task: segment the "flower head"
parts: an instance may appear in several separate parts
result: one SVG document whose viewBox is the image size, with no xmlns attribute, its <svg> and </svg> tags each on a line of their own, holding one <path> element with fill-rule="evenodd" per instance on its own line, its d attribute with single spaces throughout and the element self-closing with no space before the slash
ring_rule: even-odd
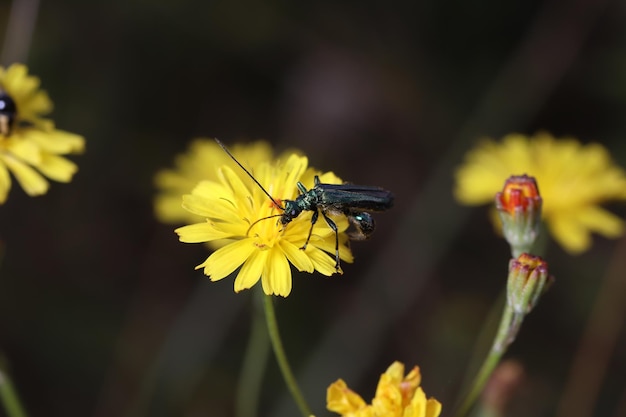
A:
<svg viewBox="0 0 626 417">
<path fill-rule="evenodd" d="M 316 223 L 306 248 L 302 250 L 308 237 L 311 226 L 312 211 L 306 211 L 284 226 L 279 220 L 283 211 L 237 166 L 235 170 L 226 164 L 217 169 L 217 179 L 212 181 L 202 181 L 193 189 L 192 193 L 183 197 L 183 208 L 206 219 L 204 222 L 182 227 L 176 230 L 182 242 L 199 243 L 227 239 L 227 243 L 208 257 L 198 268 L 204 268 L 204 273 L 214 281 L 221 280 L 240 267 L 233 287 L 236 292 L 250 288 L 260 280 L 265 293 L 286 296 L 290 293 L 292 286 L 290 262 L 300 271 L 312 272 L 316 270 L 328 276 L 336 272 L 334 255 L 335 251 L 335 233 L 323 220 Z M 292 154 L 288 157 L 274 162 L 264 162 L 257 165 L 253 173 L 258 181 L 278 202 L 295 199 L 297 195 L 297 183 L 302 182 L 307 189 L 313 186 L 314 176 L 318 174 L 321 182 L 335 184 L 342 181 L 332 173 L 319 174 L 308 167 L 307 158 Z M 352 255 L 347 245 L 348 237 L 345 232 L 348 226 L 346 216 L 329 214 L 338 227 L 339 235 L 339 255 L 342 260 L 352 263 Z"/>
<path fill-rule="evenodd" d="M 26 66 L 22 64 L 14 64 L 6 68 L 0 66 L 0 96 L 8 97 L 7 102 L 12 103 L 16 112 L 14 123 L 18 125 L 24 124 L 48 130 L 52 129 L 54 126 L 51 120 L 42 117 L 52 111 L 53 105 L 46 92 L 39 89 L 40 82 L 39 78 L 28 74 L 28 70 Z"/>
<path fill-rule="evenodd" d="M 15 64 L 6 69 L 0 68 L 0 204 L 5 202 L 11 186 L 10 172 L 14 175 L 26 193 L 32 196 L 43 194 L 47 192 L 49 184 L 45 177 L 60 182 L 69 182 L 77 169 L 76 165 L 60 155 L 82 152 L 84 148 L 84 138 L 78 135 L 55 129 L 52 121 L 41 117 L 52 109 L 52 104 L 45 92 L 38 90 L 39 82 L 37 78 L 27 75 L 26 66 Z"/>
<path fill-rule="evenodd" d="M 213 139 L 200 138 L 193 141 L 186 152 L 177 156 L 175 160 L 175 168 L 159 171 L 155 177 L 155 184 L 159 190 L 154 203 L 156 217 L 163 223 L 176 224 L 182 224 L 200 221 L 204 218 L 182 208 L 182 195 L 190 193 L 198 183 L 205 180 L 218 181 L 218 169 L 225 165 L 235 169 L 240 169 Z M 260 164 L 270 162 L 273 155 L 270 145 L 262 141 L 249 144 L 232 146 L 232 153 L 242 164 L 254 172 Z M 243 181 L 247 183 L 249 179 L 244 178 Z"/>
<path fill-rule="evenodd" d="M 327 409 L 345 417 L 435 417 L 439 416 L 442 406 L 436 399 L 432 398 L 427 399 L 423 390 L 420 386 L 421 378 L 419 367 L 414 367 L 405 377 L 403 364 L 395 361 L 380 378 L 374 399 L 371 404 L 367 404 L 360 396 L 348 388 L 345 382 L 340 379 L 329 386 L 327 392 Z"/>
<path fill-rule="evenodd" d="M 554 279 L 549 275 L 547 263 L 540 257 L 524 253 L 514 259 L 511 260 L 509 266 L 509 274 L 507 282 L 507 301 L 515 313 L 522 314 L 528 314 L 536 305 L 540 297 L 549 287 Z"/>
<path fill-rule="evenodd" d="M 571 253 L 579 253 L 588 249 L 591 244 L 591 233 L 596 232 L 608 237 L 619 237 L 624 231 L 624 221 L 598 205 L 608 200 L 626 200 L 626 172 L 612 162 L 609 154 L 605 148 L 598 144 L 583 145 L 574 139 L 555 139 L 547 133 L 539 133 L 530 138 L 519 134 L 507 135 L 500 144 L 487 139 L 466 155 L 466 162 L 457 170 L 455 196 L 462 204 L 475 205 L 490 203 L 504 180 L 512 175 L 527 174 L 534 177 L 541 187 L 543 201 L 542 216 L 555 240 Z"/>
</svg>

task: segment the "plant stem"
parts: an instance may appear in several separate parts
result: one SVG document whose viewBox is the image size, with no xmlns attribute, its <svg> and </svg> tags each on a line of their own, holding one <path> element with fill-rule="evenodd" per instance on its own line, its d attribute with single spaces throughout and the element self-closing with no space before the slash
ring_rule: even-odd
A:
<svg viewBox="0 0 626 417">
<path fill-rule="evenodd" d="M 473 381 L 471 388 L 455 414 L 456 417 L 463 417 L 468 413 L 476 400 L 484 388 L 490 376 L 508 347 L 514 340 L 520 328 L 523 319 L 523 315 L 515 314 L 507 302 L 504 309 L 497 333 L 489 353 Z"/>
<path fill-rule="evenodd" d="M 273 298 L 269 295 L 264 295 L 264 301 L 265 313 L 268 331 L 275 355 L 287 386 L 303 417 L 310 417 L 312 413 L 302 394 L 290 367 L 283 347 L 278 328 L 273 302 Z"/>
<path fill-rule="evenodd" d="M 4 406 L 7 416 L 12 417 L 26 417 L 26 415 L 11 381 L 8 375 L 0 368 L 0 399 Z"/>
<path fill-rule="evenodd" d="M 235 414 L 238 417 L 255 417 L 258 413 L 258 406 L 263 377 L 267 362 L 270 345 L 267 328 L 263 322 L 262 313 L 262 299 L 263 295 L 262 291 L 255 290 L 253 302 L 252 320 L 249 340 L 242 366 L 237 391 L 237 400 Z"/>
</svg>

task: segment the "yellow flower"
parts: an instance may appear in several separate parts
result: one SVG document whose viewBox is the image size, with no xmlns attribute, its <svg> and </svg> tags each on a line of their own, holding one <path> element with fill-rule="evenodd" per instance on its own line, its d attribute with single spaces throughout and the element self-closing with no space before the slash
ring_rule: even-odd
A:
<svg viewBox="0 0 626 417">
<path fill-rule="evenodd" d="M 360 396 L 348 388 L 345 382 L 340 379 L 330 385 L 327 391 L 327 409 L 345 417 L 438 417 L 442 408 L 441 404 L 434 398 L 427 399 L 423 390 L 420 386 L 421 378 L 419 367 L 415 367 L 404 377 L 404 365 L 396 360 L 380 378 L 374 399 L 371 404 L 367 404 Z"/>
<path fill-rule="evenodd" d="M 47 130 L 51 130 L 54 126 L 52 120 L 41 118 L 52 111 L 53 105 L 46 92 L 39 89 L 40 82 L 39 78 L 33 76 L 29 76 L 27 67 L 22 64 L 13 64 L 6 69 L 0 66 L 0 89 L 10 97 L 15 105 L 17 112 L 15 124 L 26 124 Z"/>
<path fill-rule="evenodd" d="M 49 183 L 44 177 L 60 182 L 69 182 L 77 169 L 77 165 L 59 155 L 82 152 L 84 148 L 84 138 L 78 135 L 55 129 L 52 121 L 40 117 L 51 110 L 52 104 L 45 92 L 38 90 L 39 82 L 37 78 L 27 75 L 26 66 L 15 64 L 7 69 L 0 67 L 0 100 L 4 107 L 0 111 L 0 204 L 5 202 L 11 186 L 10 172 L 14 175 L 27 194 L 33 196 L 44 194 L 48 191 Z"/>
<path fill-rule="evenodd" d="M 218 177 L 217 173 L 220 166 L 227 165 L 234 169 L 240 169 L 213 139 L 200 138 L 193 141 L 186 153 L 178 155 L 175 160 L 175 168 L 163 170 L 157 173 L 155 177 L 155 184 L 160 191 L 155 198 L 154 204 L 156 217 L 163 223 L 174 224 L 182 224 L 201 221 L 202 217 L 182 208 L 182 196 L 189 193 L 198 183 L 204 180 L 217 181 Z M 247 145 L 235 145 L 232 149 L 233 155 L 245 166 L 253 172 L 261 162 L 269 162 L 272 158 L 272 148 L 265 142 L 260 141 Z"/>
<path fill-rule="evenodd" d="M 530 138 L 519 134 L 508 134 L 500 144 L 488 139 L 466 154 L 466 162 L 456 172 L 456 187 L 454 193 L 459 202 L 469 205 L 477 205 L 491 203 L 504 182 L 511 175 L 527 174 L 536 178 L 543 199 L 542 216 L 555 240 L 569 252 L 575 254 L 587 250 L 591 244 L 591 233 L 596 232 L 607 237 L 614 238 L 622 235 L 624 228 L 623 220 L 600 207 L 601 203 L 611 200 L 626 200 L 626 172 L 613 163 L 607 150 L 599 144 L 583 145 L 572 138 L 554 139 L 549 133 L 539 133 Z"/>
<path fill-rule="evenodd" d="M 200 182 L 191 194 L 183 196 L 183 207 L 193 213 L 206 218 L 205 222 L 182 227 L 175 230 L 183 243 L 199 243 L 228 239 L 229 243 L 217 250 L 195 269 L 203 268 L 205 273 L 213 281 L 222 280 L 240 267 L 234 283 L 235 292 L 250 288 L 261 280 L 264 293 L 287 296 L 293 287 L 289 262 L 299 270 L 311 273 L 315 270 L 330 277 L 335 271 L 335 234 L 322 218 L 316 223 L 306 250 L 301 250 L 310 231 L 312 211 L 305 211 L 284 227 L 276 217 L 265 219 L 270 216 L 279 216 L 283 213 L 240 168 L 223 165 L 217 171 L 217 180 Z M 255 177 L 276 200 L 296 199 L 297 195 L 297 181 L 301 182 L 308 188 L 313 186 L 315 171 L 307 169 L 308 159 L 292 154 L 283 161 L 259 163 L 254 170 Z M 352 256 L 347 244 L 348 237 L 345 232 L 349 223 L 343 215 L 330 215 L 339 229 L 340 259 L 352 263 Z M 342 183 L 333 173 L 326 173 L 318 176 L 323 183 Z"/>
</svg>

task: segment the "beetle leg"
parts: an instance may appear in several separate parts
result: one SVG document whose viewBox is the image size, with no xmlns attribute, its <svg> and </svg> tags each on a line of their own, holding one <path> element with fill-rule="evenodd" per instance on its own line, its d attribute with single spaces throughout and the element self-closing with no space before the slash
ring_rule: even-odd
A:
<svg viewBox="0 0 626 417">
<path fill-rule="evenodd" d="M 306 240 L 304 244 L 300 249 L 305 250 L 308 244 L 311 237 L 313 228 L 318 219 L 319 214 L 319 210 L 316 209 L 313 214 L 311 220 L 311 226 Z"/>
<path fill-rule="evenodd" d="M 335 235 L 335 247 L 336 263 L 335 267 L 336 271 L 340 270 L 339 246 L 338 235 L 338 229 L 334 221 L 329 217 L 328 217 L 324 211 L 322 211 L 322 214 L 329 227 L 334 231 Z"/>
</svg>

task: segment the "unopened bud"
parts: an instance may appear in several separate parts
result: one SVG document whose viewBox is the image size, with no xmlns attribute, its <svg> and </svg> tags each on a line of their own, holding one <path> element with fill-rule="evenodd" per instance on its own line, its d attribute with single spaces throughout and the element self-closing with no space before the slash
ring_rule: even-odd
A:
<svg viewBox="0 0 626 417">
<path fill-rule="evenodd" d="M 512 176 L 507 179 L 502 192 L 497 193 L 495 199 L 496 207 L 499 213 L 502 223 L 504 236 L 513 249 L 514 256 L 520 253 L 530 251 L 539 233 L 539 229 L 541 214 L 542 200 L 540 196 L 536 180 L 534 178 L 524 174 L 520 176 Z"/>
<path fill-rule="evenodd" d="M 548 273 L 548 265 L 542 258 L 524 253 L 516 259 L 511 260 L 509 266 L 509 272 L 507 286 L 507 301 L 515 313 L 524 315 L 530 312 L 536 305 L 540 297 L 548 288 L 554 279 Z"/>
</svg>

